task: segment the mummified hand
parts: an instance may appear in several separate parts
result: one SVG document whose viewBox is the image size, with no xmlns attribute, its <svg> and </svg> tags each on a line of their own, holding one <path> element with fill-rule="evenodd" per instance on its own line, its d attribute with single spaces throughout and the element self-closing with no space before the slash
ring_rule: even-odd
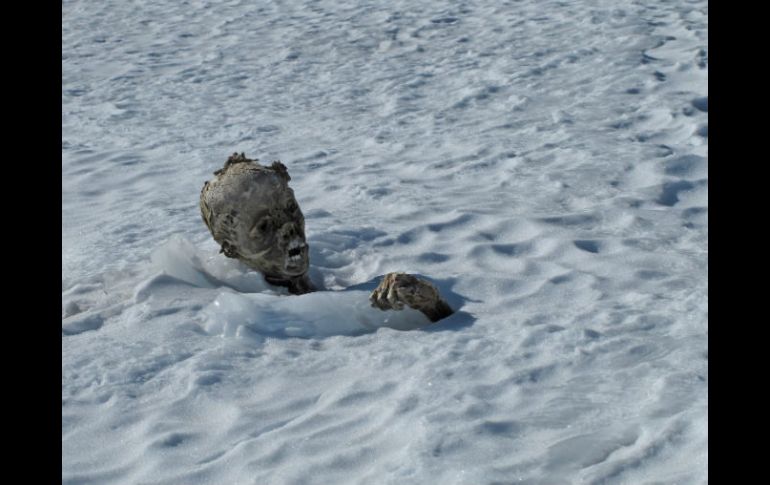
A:
<svg viewBox="0 0 770 485">
<path fill-rule="evenodd" d="M 428 317 L 431 321 L 435 322 L 454 313 L 449 306 L 441 297 L 436 287 L 428 281 L 417 278 L 413 275 L 402 273 L 388 273 L 383 279 L 379 285 L 370 295 L 370 301 L 373 307 L 383 310 L 402 310 L 406 306 L 420 311 Z"/>
</svg>

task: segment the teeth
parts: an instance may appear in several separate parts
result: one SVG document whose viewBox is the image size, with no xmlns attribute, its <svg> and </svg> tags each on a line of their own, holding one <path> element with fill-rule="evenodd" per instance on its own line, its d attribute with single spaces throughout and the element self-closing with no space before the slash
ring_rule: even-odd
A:
<svg viewBox="0 0 770 485">
<path fill-rule="evenodd" d="M 304 247 L 305 245 L 304 241 L 303 241 L 299 239 L 293 239 L 289 244 L 288 249 L 290 250 Z"/>
<path fill-rule="evenodd" d="M 286 265 L 294 265 L 298 264 L 302 262 L 302 254 L 303 250 L 308 246 L 303 240 L 299 239 L 293 239 L 289 244 L 287 248 L 287 252 Z"/>
</svg>

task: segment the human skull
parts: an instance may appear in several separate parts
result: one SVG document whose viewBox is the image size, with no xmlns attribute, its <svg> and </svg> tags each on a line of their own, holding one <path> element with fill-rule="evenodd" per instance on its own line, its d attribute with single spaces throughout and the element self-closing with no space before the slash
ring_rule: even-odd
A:
<svg viewBox="0 0 770 485">
<path fill-rule="evenodd" d="M 215 178 L 205 183 L 200 195 L 200 206 L 203 219 L 215 239 L 221 246 L 221 251 L 228 257 L 235 258 L 269 278 L 280 280 L 292 280 L 306 274 L 309 266 L 308 246 L 305 235 L 304 217 L 288 183 L 290 179 L 286 167 L 277 160 L 269 166 L 260 165 L 256 160 L 247 159 L 243 153 L 231 155 L 222 169 L 214 172 Z"/>
</svg>

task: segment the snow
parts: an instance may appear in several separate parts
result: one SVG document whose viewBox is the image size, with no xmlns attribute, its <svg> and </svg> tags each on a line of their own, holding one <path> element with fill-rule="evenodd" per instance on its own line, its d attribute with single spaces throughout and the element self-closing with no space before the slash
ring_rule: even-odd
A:
<svg viewBox="0 0 770 485">
<path fill-rule="evenodd" d="M 705 484 L 708 480 L 708 2 L 585 1 L 311 1 L 258 2 L 211 0 L 136 2 L 64 0 L 62 12 L 62 483 L 122 484 L 419 484 Z M 283 160 L 306 219 L 313 282 L 325 291 L 295 297 L 220 253 L 199 215 L 198 196 L 204 181 L 236 150 L 264 161 Z M 419 274 L 435 283 L 457 313 L 434 325 L 415 311 L 384 312 L 368 307 L 368 294 L 390 270 Z"/>
</svg>

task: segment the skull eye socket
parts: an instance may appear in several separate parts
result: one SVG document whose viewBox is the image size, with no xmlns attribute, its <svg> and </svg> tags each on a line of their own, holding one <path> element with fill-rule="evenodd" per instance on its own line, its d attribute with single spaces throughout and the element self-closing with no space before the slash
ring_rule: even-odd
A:
<svg viewBox="0 0 770 485">
<path fill-rule="evenodd" d="M 254 238 L 264 235 L 270 230 L 271 224 L 269 218 L 264 218 L 252 227 L 250 232 L 250 236 Z"/>
</svg>

